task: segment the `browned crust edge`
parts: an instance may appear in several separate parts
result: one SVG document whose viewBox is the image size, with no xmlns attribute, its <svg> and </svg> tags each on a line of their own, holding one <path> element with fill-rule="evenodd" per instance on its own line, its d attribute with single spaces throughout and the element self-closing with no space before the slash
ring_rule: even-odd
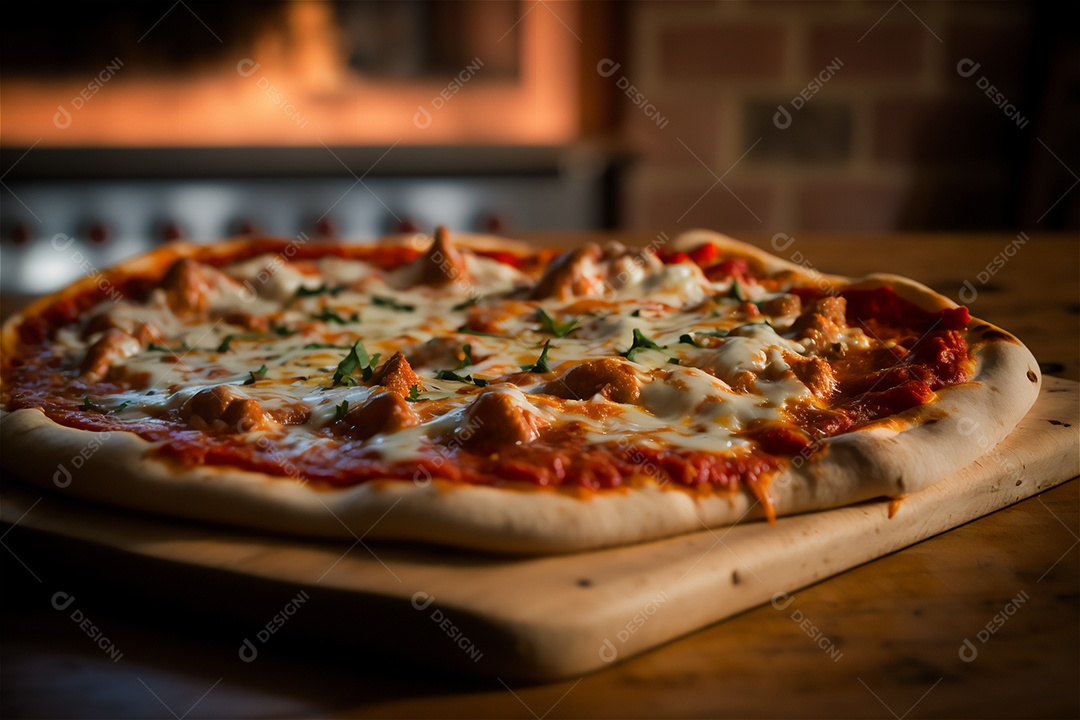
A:
<svg viewBox="0 0 1080 720">
<path fill-rule="evenodd" d="M 364 535 L 374 538 L 415 540 L 498 552 L 563 553 L 644 541 L 763 516 L 763 507 L 748 493 L 701 495 L 648 483 L 629 492 L 598 493 L 585 497 L 574 491 L 524 493 L 426 478 L 368 484 L 341 490 L 319 490 L 272 476 L 226 468 L 198 467 L 181 471 L 151 455 L 152 444 L 126 432 L 97 433 L 60 426 L 35 409 L 0 413 L 0 440 L 6 448 L 1 465 L 28 483 L 63 494 L 143 511 L 295 535 L 343 538 Z M 1025 346 L 1008 333 L 976 319 L 1004 337 L 974 346 L 977 364 L 974 382 L 939 392 L 936 401 L 903 414 L 906 429 L 873 428 L 828 439 L 826 451 L 807 462 L 793 464 L 774 478 L 769 492 L 778 516 L 813 511 L 876 498 L 913 493 L 968 465 L 1004 438 L 1034 404 L 1042 381 L 1037 362 Z M 909 279 L 880 273 L 855 280 L 833 275 L 817 275 L 745 243 L 705 231 L 692 231 L 673 240 L 676 249 L 709 242 L 758 261 L 769 272 L 787 270 L 812 280 L 872 287 L 889 284 L 902 296 L 931 311 L 956 306 L 954 302 Z M 176 244 L 120 264 L 107 277 L 148 270 L 183 256 L 227 255 L 248 242 L 243 240 L 208 246 Z M 20 320 L 69 294 L 77 294 L 96 279 L 87 279 L 36 303 L 4 323 L 4 347 Z M 484 248 L 497 248 L 499 239 L 484 238 Z M 521 243 L 507 242 L 508 250 L 522 251 Z"/>
</svg>

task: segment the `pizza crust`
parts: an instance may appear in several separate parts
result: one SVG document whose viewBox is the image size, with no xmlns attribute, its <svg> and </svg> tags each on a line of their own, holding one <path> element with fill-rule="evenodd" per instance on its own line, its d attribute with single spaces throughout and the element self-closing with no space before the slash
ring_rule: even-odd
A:
<svg viewBox="0 0 1080 720">
<path fill-rule="evenodd" d="M 424 477 L 416 481 L 378 480 L 345 489 L 320 488 L 288 479 L 228 468 L 199 466 L 181 469 L 153 455 L 153 444 L 127 432 L 96 433 L 58 425 L 34 408 L 0 414 L 0 441 L 8 450 L 1 459 L 4 469 L 43 489 L 136 510 L 293 535 L 333 538 L 413 540 L 495 552 L 562 553 L 644 541 L 762 517 L 765 509 L 749 492 L 705 493 L 660 485 L 648 478 L 630 488 L 592 493 L 574 489 L 509 488 L 465 485 Z M 804 462 L 795 461 L 771 481 L 769 493 L 777 516 L 800 513 L 915 492 L 968 465 L 1005 437 L 1027 412 L 1038 395 L 1041 379 L 1035 358 L 1017 339 L 983 322 L 985 341 L 972 338 L 977 364 L 972 382 L 938 391 L 936 400 L 866 429 L 824 440 L 825 451 Z M 914 281 L 890 275 L 871 275 L 854 282 L 838 276 L 808 275 L 802 268 L 723 236 L 696 230 L 673 243 L 696 246 L 707 241 L 760 261 L 770 272 L 788 270 L 820 282 L 894 287 L 900 295 L 931 311 L 956 305 Z M 4 325 L 5 342 L 12 338 L 19 316 Z M 146 256 L 132 261 L 146 266 Z"/>
</svg>

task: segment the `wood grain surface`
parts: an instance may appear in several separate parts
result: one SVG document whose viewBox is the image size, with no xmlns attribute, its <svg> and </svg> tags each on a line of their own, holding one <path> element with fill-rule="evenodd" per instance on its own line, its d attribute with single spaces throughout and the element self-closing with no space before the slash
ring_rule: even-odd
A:
<svg viewBox="0 0 1080 720">
<path fill-rule="evenodd" d="M 239 597 L 267 622 L 297 597 L 297 586 L 234 587 L 224 582 L 197 603 L 179 602 L 173 587 L 199 580 L 176 566 L 135 565 L 119 579 L 100 569 L 124 564 L 116 557 L 41 541 L 18 529 L 4 536 L 4 716 L 218 717 L 263 715 L 608 717 L 677 716 L 1077 716 L 1080 691 L 1076 482 L 1072 483 L 721 623 L 674 643 L 586 677 L 539 685 L 468 679 L 428 670 L 369 651 L 311 642 L 301 630 L 305 615 L 322 612 L 303 604 L 279 632 L 269 634 L 255 661 L 244 663 L 237 650 L 267 625 L 220 613 Z M 797 239 L 780 254 L 794 260 L 793 251 L 821 270 L 855 274 L 884 268 L 914 277 L 955 298 L 968 277 L 974 288 L 973 313 L 1018 333 L 1052 375 L 1077 378 L 1077 239 L 1033 237 L 1017 248 L 1014 236 L 949 237 Z M 370 617 L 334 613 L 343 637 L 356 632 L 394 636 L 395 628 Z M 617 649 L 633 642 L 673 606 L 668 598 Z M 1011 243 L 1015 250 L 984 284 L 978 278 Z M 243 548 L 252 567 L 269 559 L 257 544 Z M 541 612 L 545 603 L 522 589 L 520 602 Z M 175 547 L 176 537 L 158 538 L 154 551 Z M 431 629 L 452 646 L 454 639 L 433 619 Z M 421 647 L 399 633 L 405 656 Z M 123 656 L 116 662 L 100 644 L 103 637 Z M 363 555 L 367 548 L 360 543 L 345 555 Z M 57 610 L 57 593 L 73 604 Z M 486 637 L 469 638 L 480 649 Z M 1060 461 L 1076 462 L 1073 450 Z M 911 505 L 900 505 L 899 521 Z"/>
<path fill-rule="evenodd" d="M 797 589 L 910 545 L 1060 484 L 1080 473 L 1080 384 L 1048 377 L 1034 408 L 1008 438 L 971 466 L 897 503 L 883 500 L 777 520 L 775 526 L 756 521 L 637 545 L 556 557 L 508 557 L 370 542 L 365 553 L 351 553 L 347 544 L 274 537 L 138 514 L 65 499 L 16 482 L 5 482 L 0 492 L 0 521 L 25 533 L 46 533 L 58 539 L 95 545 L 89 552 L 114 551 L 111 565 L 100 569 L 122 584 L 130 566 L 160 564 L 199 579 L 170 585 L 177 599 L 190 605 L 222 586 L 219 573 L 232 573 L 225 583 L 243 588 L 256 579 L 295 589 L 298 598 L 281 617 L 308 636 L 407 659 L 420 658 L 435 668 L 516 681 L 546 681 L 584 675 L 766 602 L 786 613 Z M 247 603 L 220 599 L 216 604 L 227 613 L 257 624 L 262 617 Z M 843 655 L 833 641 L 812 631 L 811 638 L 832 659 Z M 256 635 L 237 656 L 257 658 L 261 638 Z M 340 624 L 341 617 L 375 618 L 375 624 Z"/>
</svg>

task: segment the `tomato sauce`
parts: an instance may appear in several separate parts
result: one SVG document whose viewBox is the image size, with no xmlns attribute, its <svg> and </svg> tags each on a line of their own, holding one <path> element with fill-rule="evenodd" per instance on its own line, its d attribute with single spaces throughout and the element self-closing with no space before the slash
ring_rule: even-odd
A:
<svg viewBox="0 0 1080 720">
<path fill-rule="evenodd" d="M 794 457 L 811 455 L 819 441 L 929 402 L 937 390 L 967 381 L 975 366 L 962 333 L 970 318 L 966 307 L 928 311 L 900 297 L 890 288 L 840 290 L 847 303 L 847 322 L 885 343 L 828 360 L 838 385 L 826 409 L 806 403 L 789 408 L 791 422 L 756 422 L 743 433 L 756 443 L 744 451 L 728 454 L 613 443 L 587 445 L 561 431 L 551 431 L 530 444 L 484 450 L 442 446 L 425 448 L 415 462 L 388 464 L 363 443 L 339 438 L 307 452 L 283 452 L 272 440 L 244 442 L 229 434 L 191 431 L 175 417 L 130 421 L 80 404 L 84 396 L 103 396 L 124 389 L 104 382 L 89 386 L 61 370 L 46 341 L 58 328 L 76 322 L 82 312 L 101 300 L 106 290 L 96 287 L 60 300 L 18 326 L 22 357 L 5 360 L 4 397 L 8 409 L 40 408 L 58 424 L 94 431 L 125 430 L 159 445 L 156 452 L 183 465 L 220 465 L 319 482 L 342 488 L 382 477 L 422 482 L 437 477 L 472 484 L 520 483 L 543 487 L 575 487 L 598 490 L 618 488 L 634 477 L 651 476 L 659 485 L 732 491 L 746 486 L 768 507 L 768 479 Z M 317 247 L 266 240 L 246 249 L 242 254 L 209 259 L 219 265 L 294 246 L 290 260 L 311 259 L 329 254 L 368 261 L 387 269 L 398 267 L 418 256 L 415 248 Z M 720 258 L 713 245 L 690 254 L 660 254 L 665 263 L 690 259 L 704 266 L 707 276 L 751 283 L 761 279 L 758 269 L 742 258 Z M 145 299 L 153 285 L 147 277 L 130 277 L 113 286 L 132 299 Z M 530 270 L 542 260 L 503 252 L 481 252 L 489 258 Z M 790 290 L 806 303 L 825 296 L 823 289 L 813 287 Z"/>
</svg>

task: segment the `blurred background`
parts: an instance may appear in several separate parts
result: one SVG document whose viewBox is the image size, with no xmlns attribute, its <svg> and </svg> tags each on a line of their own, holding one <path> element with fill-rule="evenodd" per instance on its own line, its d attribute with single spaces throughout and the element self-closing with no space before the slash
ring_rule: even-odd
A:
<svg viewBox="0 0 1080 720">
<path fill-rule="evenodd" d="M 4 3 L 0 54 L 0 284 L 8 293 L 53 290 L 88 271 L 69 259 L 73 247 L 93 269 L 178 237 L 204 241 L 248 233 L 358 239 L 448 225 L 455 230 L 505 232 L 611 229 L 650 233 L 704 226 L 728 233 L 1075 230 L 1080 227 L 1080 19 L 1076 3 L 1031 2 L 793 1 L 419 0 L 262 2 L 169 0 L 161 2 Z"/>
</svg>

